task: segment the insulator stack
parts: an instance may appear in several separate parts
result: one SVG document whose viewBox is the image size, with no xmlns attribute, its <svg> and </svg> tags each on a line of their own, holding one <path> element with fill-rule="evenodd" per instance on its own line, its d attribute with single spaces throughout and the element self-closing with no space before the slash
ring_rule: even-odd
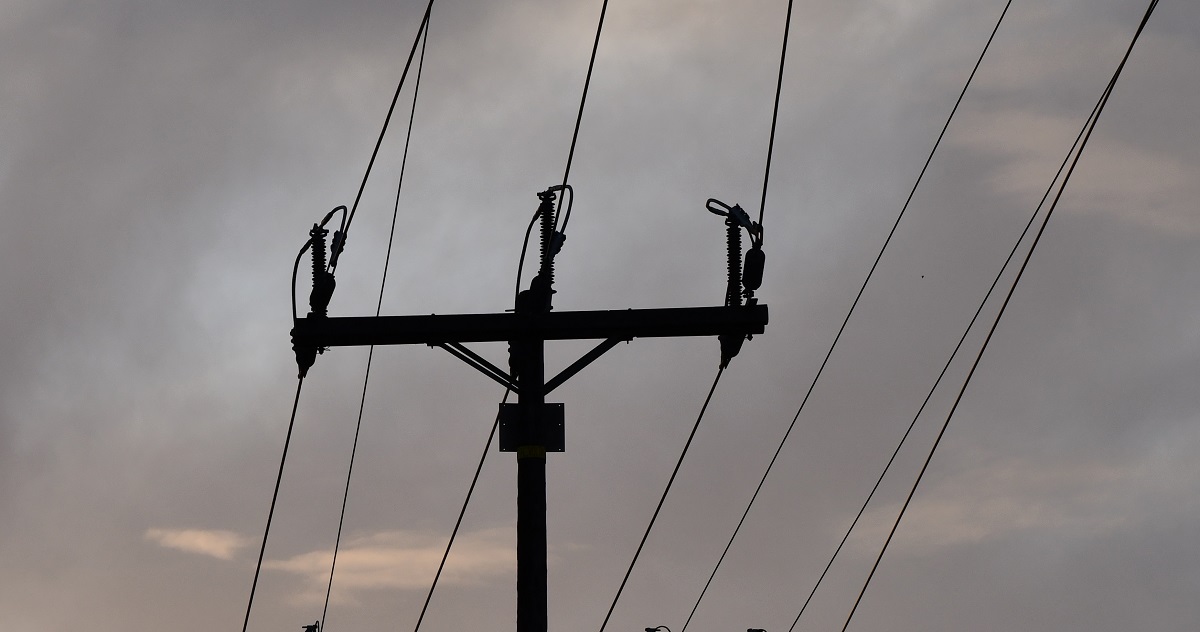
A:
<svg viewBox="0 0 1200 632">
<path fill-rule="evenodd" d="M 313 286 L 310 295 L 310 314 L 322 317 L 326 316 L 329 302 L 335 287 L 335 281 L 333 275 L 328 270 L 326 237 L 329 231 L 315 224 L 310 232 L 310 239 L 312 254 L 312 268 Z"/>
<path fill-rule="evenodd" d="M 325 272 L 327 267 L 327 248 L 325 238 L 329 231 L 315 224 L 313 229 L 309 232 L 311 239 L 313 280 L 315 284 Z"/>
<path fill-rule="evenodd" d="M 741 280 L 742 260 L 741 226 L 730 216 L 726 221 L 727 233 L 728 280 L 726 300 L 726 306 L 740 306 L 742 302 Z"/>
<path fill-rule="evenodd" d="M 552 286 L 554 279 L 554 257 L 553 244 L 555 228 L 555 219 L 554 206 L 555 196 L 552 191 L 546 191 L 538 194 L 541 203 L 539 208 L 541 237 L 540 241 L 541 249 L 541 265 L 539 274 L 547 286 Z"/>
</svg>

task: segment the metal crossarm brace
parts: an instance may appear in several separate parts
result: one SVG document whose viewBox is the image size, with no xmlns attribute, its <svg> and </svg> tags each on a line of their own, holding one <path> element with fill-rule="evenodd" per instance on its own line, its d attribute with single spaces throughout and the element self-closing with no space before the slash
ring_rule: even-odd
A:
<svg viewBox="0 0 1200 632">
<path fill-rule="evenodd" d="M 444 349 L 467 364 L 513 392 L 519 394 L 520 390 L 511 376 L 490 362 L 459 343 L 443 343 L 433 345 Z M 603 342 L 560 372 L 545 384 L 544 393 L 548 394 L 617 344 L 627 340 L 616 338 L 612 338 Z"/>
<path fill-rule="evenodd" d="M 556 388 L 620 342 L 625 341 L 629 341 L 618 338 L 610 338 L 603 342 L 563 370 L 557 375 L 546 383 L 543 391 L 548 394 Z"/>
<path fill-rule="evenodd" d="M 511 376 L 471 350 L 460 344 L 451 342 L 431 345 L 441 347 L 453 355 L 515 393 L 519 394 L 520 390 Z"/>
</svg>

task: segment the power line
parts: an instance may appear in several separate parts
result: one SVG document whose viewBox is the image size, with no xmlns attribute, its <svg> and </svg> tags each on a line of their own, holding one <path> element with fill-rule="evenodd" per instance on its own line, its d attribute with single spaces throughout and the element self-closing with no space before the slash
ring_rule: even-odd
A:
<svg viewBox="0 0 1200 632">
<path fill-rule="evenodd" d="M 575 151 L 593 70 L 602 32 L 608 4 L 608 0 L 604 0 L 598 21 L 592 49 L 573 132 L 563 177 L 562 184 L 564 189 L 567 185 Z M 564 232 L 570 216 L 570 206 L 562 222 L 562 227 L 555 225 L 555 231 Z M 562 197 L 559 197 L 555 218 L 557 222 L 561 208 Z"/>
<path fill-rule="evenodd" d="M 429 0 L 422 18 L 420 25 L 409 54 L 403 71 L 390 104 L 377 140 L 371 155 L 362 180 L 349 213 L 344 234 L 348 235 L 350 225 L 354 218 L 360 201 L 388 127 L 392 115 L 412 62 L 427 26 L 434 0 Z"/>
<path fill-rule="evenodd" d="M 415 626 L 414 632 L 419 630 L 455 540 L 487 456 L 499 422 L 498 414 L 490 431 L 488 439 L 447 545 Z M 608 4 L 608 0 L 604 0 L 597 27 L 571 141 L 563 177 L 562 188 L 566 190 L 590 83 Z M 520 274 L 525 252 L 523 247 L 517 275 L 517 292 L 520 290 Z M 501 403 L 506 403 L 512 390 L 506 390 Z M 561 230 L 565 232 L 566 222 L 570 214 L 569 205 L 567 215 L 563 222 Z M 537 218 L 536 214 L 530 225 L 530 229 Z M 526 231 L 526 246 L 530 231 Z M 559 215 L 556 209 L 556 221 Z M 561 205 L 562 196 L 558 200 Z"/>
<path fill-rule="evenodd" d="M 991 326 L 924 462 L 871 569 L 842 629 L 843 632 L 847 629 L 908 507 L 929 465 L 968 386 L 1029 263 L 1060 200 L 1097 123 L 1099 118 L 1126 63 L 1147 22 L 1158 4 L 1158 0 L 1151 1 L 1121 61 L 1102 94 L 1091 116 L 1084 126 L 1086 132 L 1072 161 L 1047 212 Z"/>
<path fill-rule="evenodd" d="M 806 405 L 863 295 L 911 202 L 943 138 L 979 68 L 1013 0 L 1008 0 L 987 41 L 933 146 L 917 178 L 859 290 L 852 303 L 786 431 L 781 440 L 742 515 L 680 632 L 685 632 L 734 541 L 744 523 L 764 484 Z"/>
<path fill-rule="evenodd" d="M 869 493 L 822 571 L 793 622 L 789 632 L 794 629 L 853 531 L 915 426 L 961 348 L 1005 272 L 1052 192 L 1054 185 L 1067 167 L 1069 159 L 1082 139 L 1084 130 L 1080 130 L 1067 155 L 1060 165 L 1050 184 L 1018 237 L 961 336 L 893 452 Z"/>
<path fill-rule="evenodd" d="M 262 567 L 267 542 L 280 487 L 298 407 L 299 398 L 304 380 L 303 375 L 298 378 L 297 386 L 282 454 L 261 545 L 247 605 L 242 632 L 246 632 L 255 594 L 257 584 Z"/>
<path fill-rule="evenodd" d="M 789 36 L 793 4 L 793 0 L 788 1 L 783 40 L 781 49 L 778 76 L 771 123 L 768 148 L 760 206 L 760 211 L 758 223 L 762 225 L 765 208 L 777 123 L 780 99 L 783 81 L 787 47 Z"/>
<path fill-rule="evenodd" d="M 449 540 L 415 626 L 415 631 L 419 630 L 455 540 L 489 450 L 499 422 L 499 415 L 494 422 L 483 454 L 480 460 Z M 567 185 L 587 97 L 608 4 L 608 0 L 604 0 L 597 27 L 571 141 L 564 173 L 562 187 L 564 191 L 569 190 Z M 520 292 L 520 277 L 524 259 L 525 247 L 523 246 L 517 274 L 517 292 Z M 570 214 L 570 205 L 560 230 L 565 231 L 566 222 Z M 501 403 L 506 403 L 512 390 L 506 390 Z M 530 231 L 537 218 L 536 213 L 530 224 Z M 525 243 L 527 245 L 529 234 L 527 229 Z M 561 206 L 562 195 L 557 199 Z M 556 209 L 555 220 L 560 216 Z M 425 19 L 428 20 L 428 8 Z"/>
<path fill-rule="evenodd" d="M 403 183 L 419 91 L 428 36 L 428 13 L 420 31 L 422 42 L 410 113 L 398 181 L 392 218 L 375 315 L 380 316 L 393 246 L 398 215 L 399 204 Z M 370 374 L 373 361 L 374 344 L 369 348 L 355 431 L 347 473 L 344 493 L 335 541 L 328 584 L 319 629 L 324 630 L 343 529 L 351 480 L 363 418 Z"/>
<path fill-rule="evenodd" d="M 632 559 L 600 628 L 600 632 L 604 631 L 634 567 L 665 501 L 688 450 L 724 371 L 724 366 L 721 366 L 717 373 L 686 442 L 685 443 L 658 503 L 648 524 Z"/>
<path fill-rule="evenodd" d="M 488 455 L 499 424 L 499 412 L 492 425 L 485 447 L 477 465 L 475 472 L 444 552 L 424 602 L 413 632 L 418 632 L 422 623 L 443 570 L 463 520 L 465 514 Z M 506 403 L 512 390 L 506 390 L 501 402 L 501 407 Z"/>
</svg>

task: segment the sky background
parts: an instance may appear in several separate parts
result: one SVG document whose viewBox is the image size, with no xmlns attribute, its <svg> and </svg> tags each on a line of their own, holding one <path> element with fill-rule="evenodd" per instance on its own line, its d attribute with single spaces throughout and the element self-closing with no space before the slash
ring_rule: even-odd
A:
<svg viewBox="0 0 1200 632">
<path fill-rule="evenodd" d="M 0 1 L 0 290 L 0 628 L 21 632 L 234 630 L 242 622 L 295 386 L 289 315 L 290 267 L 314 220 L 353 199 L 417 28 L 424 1 Z M 924 631 L 1194 630 L 1200 615 L 1200 459 L 1200 125 L 1200 3 L 1164 2 L 1152 18 L 850 629 Z M 1141 0 L 1016 1 L 780 458 L 690 627 L 695 630 L 786 630 L 958 339 L 1116 66 L 1146 7 Z M 1004 6 L 1001 0 L 817 0 L 796 3 L 765 222 L 767 332 L 748 343 L 726 372 L 608 630 L 682 625 L 802 398 Z M 558 266 L 556 310 L 717 305 L 723 300 L 723 225 L 703 208 L 709 196 L 757 210 L 786 5 L 782 0 L 661 0 L 610 5 L 570 178 L 578 196 Z M 441 0 L 434 7 L 383 313 L 498 312 L 510 307 L 521 239 L 539 191 L 561 179 L 601 2 Z M 376 350 L 327 630 L 403 630 L 413 626 L 502 396 L 498 386 L 438 349 L 395 347 Z M 550 629 L 598 630 L 718 367 L 715 339 L 670 339 L 621 344 L 553 394 L 566 406 L 567 452 L 549 456 Z M 294 631 L 320 617 L 368 350 L 340 348 L 321 356 L 307 378 L 249 629 Z M 515 458 L 492 451 L 423 630 L 514 629 Z M 957 359 L 797 630 L 839 630 L 970 363 Z M 374 313 L 413 84 L 405 88 L 341 260 L 332 315 Z M 591 344 L 549 344 L 547 367 L 565 366 Z M 504 345 L 475 346 L 498 364 Z"/>
</svg>

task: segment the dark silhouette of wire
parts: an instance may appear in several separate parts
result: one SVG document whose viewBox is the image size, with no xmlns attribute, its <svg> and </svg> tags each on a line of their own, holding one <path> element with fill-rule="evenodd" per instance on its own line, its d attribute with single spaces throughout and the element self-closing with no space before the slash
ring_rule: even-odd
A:
<svg viewBox="0 0 1200 632">
<path fill-rule="evenodd" d="M 793 0 L 788 1 L 783 40 L 781 49 L 776 91 L 774 102 L 764 177 L 762 194 L 760 204 L 760 211 L 758 223 L 762 225 L 765 208 L 777 123 L 784 71 L 793 5 Z"/>
<path fill-rule="evenodd" d="M 963 333 L 928 392 L 925 398 L 876 481 L 817 580 L 788 631 L 792 632 L 854 529 L 858 523 L 906 441 L 961 348 L 1013 259 L 1053 190 L 1054 185 L 1067 167 L 1070 157 L 1076 151 L 1085 131 L 1081 129 L 1070 149 L 1023 229 L 996 275 Z M 1089 118 L 1096 112 L 1094 108 Z"/>
<path fill-rule="evenodd" d="M 600 632 L 603 632 L 611 616 L 659 514 L 704 415 L 724 371 L 724 367 L 720 367 L 712 384 L 686 442 L 685 443 L 663 492 L 632 559 L 600 628 Z"/>
<path fill-rule="evenodd" d="M 458 533 L 467 509 L 493 441 L 498 427 L 499 417 L 499 412 L 494 421 L 482 454 L 478 463 L 470 485 L 444 552 L 439 564 L 438 568 L 423 605 L 413 632 L 418 632 L 424 618 L 456 537 Z M 506 390 L 501 402 L 501 406 L 508 401 L 511 390 Z"/>
<path fill-rule="evenodd" d="M 729 550 L 740 531 L 765 482 L 784 447 L 819 380 L 877 268 L 912 200 L 940 144 L 987 52 L 1011 4 L 1008 0 L 999 18 L 955 103 L 898 215 L 852 303 L 800 404 L 797 411 L 784 434 L 737 525 L 680 632 L 685 632 Z"/>
<path fill-rule="evenodd" d="M 971 367 L 914 482 L 847 618 L 842 631 L 847 629 L 918 487 L 978 366 L 1019 283 L 1061 198 L 1103 110 L 1128 59 L 1145 26 L 1159 1 L 1151 0 L 1147 10 L 1118 66 L 1084 127 L 1086 131 L 1052 202 L 1043 218 L 1038 230 L 973 362 Z"/>
<path fill-rule="evenodd" d="M 481 457 L 444 553 L 421 610 L 414 632 L 419 630 L 459 530 L 491 445 L 499 422 L 498 414 L 492 426 L 485 449 Z M 563 190 L 567 191 L 567 184 L 587 96 L 608 2 L 604 0 L 598 24 L 570 146 L 563 179 Z M 526 231 L 517 273 L 516 294 L 520 292 L 521 273 L 531 230 L 540 215 L 535 213 Z M 560 217 L 559 212 L 564 194 L 558 198 L 555 218 Z M 567 207 L 567 217 L 563 221 L 561 230 L 565 231 L 566 221 L 569 217 L 571 205 Z M 506 390 L 501 403 L 506 403 L 512 390 Z"/>
<path fill-rule="evenodd" d="M 345 236 L 349 234 L 349 228 L 354 218 L 360 201 L 388 127 L 389 123 L 418 47 L 426 30 L 434 0 L 429 0 L 422 18 L 421 23 L 407 59 L 406 63 L 390 104 L 381 129 L 353 203 L 346 223 Z"/>
<path fill-rule="evenodd" d="M 242 632 L 246 632 L 255 594 L 257 584 L 262 567 L 267 542 L 280 487 L 298 407 L 298 403 L 303 383 L 305 378 L 301 375 L 298 379 L 296 391 L 276 481 L 271 501 L 251 589 L 249 596 Z"/>
<path fill-rule="evenodd" d="M 420 57 L 414 85 L 413 97 L 398 181 L 388 243 L 386 251 L 375 316 L 380 316 L 394 241 L 399 206 L 412 130 L 428 38 L 428 15 L 422 30 L 423 34 Z M 345 487 L 329 575 L 329 580 L 320 622 L 320 630 L 324 630 L 343 529 L 351 480 L 363 418 L 370 374 L 373 361 L 374 345 L 371 345 L 368 353 L 355 431 L 346 479 Z"/>
<path fill-rule="evenodd" d="M 499 415 L 497 415 L 456 522 L 421 610 L 414 632 L 418 632 L 428 608 L 450 552 L 454 543 L 488 454 L 499 422 Z M 605 0 L 602 7 L 579 108 L 576 120 L 563 179 L 563 192 L 558 198 L 556 212 L 556 223 L 560 213 L 562 200 L 570 191 L 567 184 L 587 96 L 608 2 Z M 540 215 L 540 210 L 532 216 L 526 231 L 517 270 L 514 298 L 520 293 L 521 275 L 531 232 Z M 507 401 L 512 390 L 506 390 L 501 402 L 502 406 Z M 571 204 L 567 208 L 568 219 L 574 198 L 571 192 Z M 564 219 L 561 230 L 565 231 L 566 219 Z"/>
<path fill-rule="evenodd" d="M 600 41 L 608 4 L 608 0 L 604 0 L 598 21 L 597 27 L 581 97 L 573 132 L 561 186 L 565 188 L 568 182 L 580 128 L 598 48 Z M 570 208 L 569 206 L 560 228 L 557 224 L 557 219 L 561 210 L 562 196 L 559 196 L 556 207 L 556 222 L 555 231 L 564 232 L 570 216 Z"/>
<path fill-rule="evenodd" d="M 515 310 L 516 300 L 520 293 L 523 268 L 523 263 L 526 256 L 532 229 L 537 222 L 540 216 L 540 205 L 539 208 L 533 215 L 527 227 L 524 238 L 518 265 L 514 295 L 514 308 Z"/>
</svg>

